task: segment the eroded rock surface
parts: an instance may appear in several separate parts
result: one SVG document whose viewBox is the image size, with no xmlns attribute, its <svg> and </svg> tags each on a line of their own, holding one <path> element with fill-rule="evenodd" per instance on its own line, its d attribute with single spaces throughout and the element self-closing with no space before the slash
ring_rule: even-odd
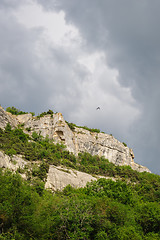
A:
<svg viewBox="0 0 160 240">
<path fill-rule="evenodd" d="M 15 155 L 12 157 L 9 156 L 5 154 L 1 151 L 0 152 L 0 168 L 3 168 L 8 169 L 14 171 L 18 170 L 18 168 L 24 169 L 24 168 L 27 164 L 28 163 L 24 160 L 23 160 L 22 156 Z"/>
<path fill-rule="evenodd" d="M 47 115 L 43 117 L 39 118 L 38 117 L 34 117 L 30 114 L 25 114 L 17 116 L 13 116 L 12 114 L 7 113 L 0 107 L 0 127 L 4 128 L 8 122 L 14 127 L 19 124 L 23 124 L 25 129 L 28 134 L 32 134 L 35 131 L 45 137 L 47 136 L 51 139 L 53 139 L 57 142 L 63 143 L 71 153 L 72 151 L 76 156 L 80 152 L 87 152 L 93 155 L 103 156 L 113 163 L 117 165 L 130 165 L 133 169 L 141 172 L 145 171 L 150 172 L 148 168 L 142 166 L 134 162 L 134 155 L 132 149 L 127 147 L 112 136 L 108 134 L 100 133 L 94 133 L 89 131 L 82 128 L 75 127 L 73 131 L 69 128 L 68 124 L 65 121 L 61 113 L 57 113 L 52 115 Z M 27 129 L 31 130 L 27 132 Z"/>
<path fill-rule="evenodd" d="M 11 126 L 12 127 L 16 127 L 18 124 L 18 120 L 17 122 L 16 116 L 14 116 L 11 114 L 7 112 L 0 106 L 0 128 L 4 129 L 6 126 L 8 122 Z"/>
<path fill-rule="evenodd" d="M 50 189 L 53 191 L 60 190 L 61 190 L 70 184 L 71 186 L 75 188 L 82 187 L 86 186 L 87 182 L 90 182 L 98 179 L 89 174 L 82 172 L 65 168 L 60 167 L 56 167 L 52 165 L 51 165 L 49 169 L 47 180 L 46 185 L 45 183 L 45 188 Z"/>
<path fill-rule="evenodd" d="M 75 170 L 69 169 L 62 167 L 56 167 L 52 165 L 50 165 L 50 166 L 47 179 L 45 186 L 45 188 L 50 189 L 53 191 L 59 190 L 63 190 L 67 185 L 70 185 L 75 188 L 85 187 L 88 182 L 94 181 L 100 178 L 111 179 L 112 181 L 116 181 L 116 179 L 112 177 L 98 176 L 98 175 L 93 177 L 92 175 L 82 172 Z"/>
</svg>

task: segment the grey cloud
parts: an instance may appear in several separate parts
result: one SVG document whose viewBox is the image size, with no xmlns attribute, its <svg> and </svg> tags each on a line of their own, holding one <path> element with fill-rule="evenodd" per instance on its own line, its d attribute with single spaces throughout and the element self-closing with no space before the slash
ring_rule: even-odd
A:
<svg viewBox="0 0 160 240">
<path fill-rule="evenodd" d="M 158 24 L 159 22 L 159 12 L 160 2 L 156 1 L 153 3 L 149 1 L 130 1 L 126 0 L 116 1 L 103 1 L 99 2 L 95 0 L 90 5 L 90 1 L 82 1 L 78 5 L 78 1 L 69 0 L 68 2 L 62 0 L 58 3 L 66 13 L 66 19 L 75 24 L 79 27 L 81 31 L 88 41 L 89 45 L 97 49 L 102 49 L 106 51 L 111 65 L 118 67 L 119 70 L 127 71 L 128 74 L 136 76 L 138 69 L 138 73 L 145 74 L 146 70 L 146 67 L 151 67 L 157 69 L 159 61 L 159 47 L 160 37 Z M 128 80 L 125 76 L 122 80 L 126 84 L 128 84 Z M 138 83 L 141 84 L 142 80 Z M 130 87 L 131 82 L 129 82 Z"/>
<path fill-rule="evenodd" d="M 27 111 L 32 111 L 38 113 L 45 111 L 50 108 L 56 111 L 62 111 L 67 116 L 66 106 L 68 111 L 74 111 L 74 107 L 78 107 L 82 94 L 79 86 L 81 77 L 85 78 L 89 73 L 83 67 L 75 63 L 74 57 L 69 50 L 57 46 L 44 41 L 43 34 L 43 29 L 39 28 L 32 29 L 28 29 L 23 25 L 19 24 L 11 13 L 6 16 L 4 12 L 0 11 L 0 35 L 2 36 L 0 39 L 0 103 L 3 107 L 14 106 Z"/>
<path fill-rule="evenodd" d="M 16 0 L 1 0 L 0 3 L 0 9 L 13 9 L 17 7 L 18 5 L 18 7 L 23 4 L 28 3 L 31 1 L 29 0 L 20 0 L 22 1 Z"/>
</svg>

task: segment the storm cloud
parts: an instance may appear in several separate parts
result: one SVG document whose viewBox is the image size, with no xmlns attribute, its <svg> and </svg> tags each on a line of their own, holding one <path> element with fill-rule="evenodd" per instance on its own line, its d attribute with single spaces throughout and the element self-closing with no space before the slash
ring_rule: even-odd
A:
<svg viewBox="0 0 160 240">
<path fill-rule="evenodd" d="M 0 35 L 1 33 L 0 46 L 1 53 L 0 60 L 0 82 L 1 86 L 0 90 L 1 94 L 1 105 L 4 107 L 9 106 L 13 104 L 29 111 L 40 112 L 49 108 L 55 108 L 56 105 L 58 111 L 58 104 L 64 101 L 64 105 L 70 105 L 77 101 L 78 105 L 78 99 L 81 92 L 79 86 L 79 78 L 84 80 L 88 72 L 80 66 L 76 65 L 73 58 L 70 54 L 71 49 L 63 48 L 54 44 L 51 44 L 46 41 L 43 27 L 28 28 L 17 21 L 16 17 L 10 9 L 6 8 L 0 11 Z M 70 101 L 70 93 L 72 96 L 72 101 Z M 76 99 L 73 102 L 74 95 L 76 95 Z M 74 75 L 74 79 L 70 82 L 70 81 Z"/>
</svg>

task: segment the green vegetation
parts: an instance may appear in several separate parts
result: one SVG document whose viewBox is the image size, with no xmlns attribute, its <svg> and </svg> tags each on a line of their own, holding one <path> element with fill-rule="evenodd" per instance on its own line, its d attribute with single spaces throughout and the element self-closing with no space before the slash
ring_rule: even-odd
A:
<svg viewBox="0 0 160 240">
<path fill-rule="evenodd" d="M 13 107 L 8 107 L 7 106 L 6 111 L 9 112 L 14 115 L 19 115 L 26 114 L 29 112 L 25 112 L 18 109 L 12 106 Z M 36 114 L 34 112 L 30 112 L 32 115 L 33 116 Z"/>
<path fill-rule="evenodd" d="M 22 128 L 11 129 L 11 125 L 7 124 L 5 129 L 0 129 L 0 150 L 11 156 L 18 154 L 22 154 L 31 166 L 31 168 L 18 169 L 16 174 L 8 171 L 0 170 L 0 240 L 68 240 L 66 239 L 76 240 L 80 239 L 87 240 L 160 240 L 160 176 L 144 172 L 140 173 L 131 169 L 129 166 L 116 166 L 103 157 L 92 156 L 88 153 L 80 153 L 77 157 L 67 151 L 63 144 L 56 144 L 47 137 L 43 138 L 39 133 L 33 131 L 32 136 L 24 133 Z M 69 185 L 61 192 L 58 191 L 53 194 L 49 191 L 45 190 L 44 186 L 49 168 L 49 164 L 61 165 L 89 173 L 118 178 L 116 182 L 102 178 L 97 181 L 93 181 L 83 188 L 75 189 Z M 28 181 L 23 181 L 19 173 L 26 173 Z"/>
<path fill-rule="evenodd" d="M 74 131 L 75 129 L 75 127 L 80 128 L 82 128 L 91 132 L 93 132 L 100 133 L 101 131 L 99 129 L 89 128 L 86 126 L 77 126 L 76 124 L 72 123 L 70 123 L 66 121 L 66 122 L 71 130 Z M 103 133 L 104 133 L 104 132 L 103 131 Z"/>
<path fill-rule="evenodd" d="M 127 184 L 121 181 L 114 182 L 110 180 L 102 179 L 89 183 L 85 188 L 74 189 L 69 185 L 61 192 L 56 192 L 54 195 L 50 192 L 44 189 L 44 185 L 37 182 L 33 185 L 29 185 L 29 183 L 22 180 L 18 173 L 16 174 L 0 171 L 0 239 L 25 240 L 52 240 L 61 240 L 70 239 L 75 240 L 80 239 L 103 240 L 101 239 L 118 240 L 156 240 L 160 239 L 160 202 L 158 197 L 156 201 L 147 198 L 135 187 L 131 184 Z"/>
<path fill-rule="evenodd" d="M 8 107 L 7 106 L 6 111 L 12 113 L 10 114 L 17 115 L 26 114 L 29 112 L 24 112 L 12 106 L 13 107 Z"/>
<path fill-rule="evenodd" d="M 48 112 L 43 112 L 36 117 L 39 118 L 44 117 L 44 116 L 49 114 L 49 115 L 53 116 L 54 112 L 51 110 L 46 111 Z"/>
<path fill-rule="evenodd" d="M 12 113 L 10 114 L 17 115 L 28 114 L 28 112 L 25 112 L 18 109 L 13 106 L 12 107 L 8 107 L 7 106 L 6 111 Z M 49 114 L 49 115 L 53 116 L 54 112 L 53 111 L 49 109 L 47 112 L 43 112 L 37 116 L 37 118 L 44 117 L 44 116 Z M 31 116 L 35 116 L 35 113 L 33 112 L 29 112 L 33 115 Z"/>
<path fill-rule="evenodd" d="M 127 145 L 124 141 L 123 144 L 126 148 L 127 146 Z"/>
<path fill-rule="evenodd" d="M 74 155 L 69 153 L 65 148 L 66 147 L 62 144 L 55 144 L 50 140 L 46 137 L 47 138 L 44 138 L 39 134 L 35 132 L 32 133 L 32 137 L 31 137 L 27 134 L 24 133 L 22 129 L 18 128 L 12 130 L 10 125 L 8 124 L 7 123 L 5 130 L 0 129 L 0 149 L 4 151 L 5 153 L 10 155 L 19 154 L 23 155 L 28 161 L 44 161 L 50 164 L 59 165 L 59 164 L 72 166 L 76 161 L 76 159 Z"/>
</svg>

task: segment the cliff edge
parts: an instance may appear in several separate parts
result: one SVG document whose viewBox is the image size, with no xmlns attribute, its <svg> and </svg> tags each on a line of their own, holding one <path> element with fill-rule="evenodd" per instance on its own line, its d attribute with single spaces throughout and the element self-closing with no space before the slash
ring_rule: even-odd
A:
<svg viewBox="0 0 160 240">
<path fill-rule="evenodd" d="M 42 117 L 33 117 L 32 114 L 24 114 L 15 116 L 10 113 L 6 112 L 1 106 L 0 109 L 0 128 L 4 129 L 8 122 L 13 128 L 19 125 L 23 126 L 24 131 L 31 135 L 34 132 L 36 132 L 44 137 L 48 136 L 50 139 L 54 139 L 55 142 L 63 143 L 67 148 L 71 152 L 76 155 L 78 155 L 78 153 L 87 152 L 93 155 L 103 156 L 111 162 L 117 165 L 128 165 L 134 170 L 141 172 L 145 171 L 150 173 L 149 169 L 134 162 L 134 154 L 132 150 L 116 139 L 112 136 L 108 134 L 102 133 L 92 132 L 83 128 L 78 127 L 74 127 L 74 129 L 70 129 L 69 125 L 67 123 L 64 119 L 61 113 L 48 114 Z"/>
</svg>

